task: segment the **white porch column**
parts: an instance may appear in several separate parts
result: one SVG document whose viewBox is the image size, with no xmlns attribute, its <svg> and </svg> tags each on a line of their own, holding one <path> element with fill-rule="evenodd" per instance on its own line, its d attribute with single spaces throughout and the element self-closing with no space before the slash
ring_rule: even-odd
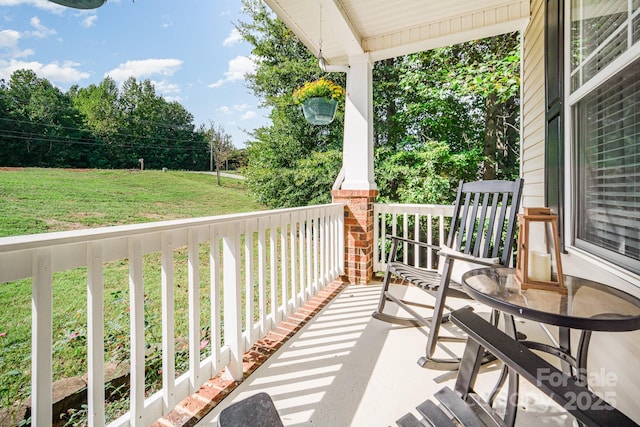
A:
<svg viewBox="0 0 640 427">
<path fill-rule="evenodd" d="M 372 77 L 373 62 L 368 54 L 364 54 L 350 57 L 350 69 L 347 76 L 343 154 L 343 162 L 344 180 L 340 188 L 332 191 L 333 202 L 345 204 L 344 232 L 345 236 L 345 279 L 351 283 L 368 284 L 373 276 L 373 231 L 374 227 L 373 208 L 378 192 L 374 179 L 373 156 L 373 110 Z"/>
<path fill-rule="evenodd" d="M 373 109 L 372 76 L 373 63 L 368 53 L 350 58 L 349 62 L 350 70 L 347 74 L 347 78 L 343 151 L 343 163 L 345 178 L 341 186 L 341 190 L 373 190 L 377 189 L 374 179 L 373 154 Z"/>
</svg>

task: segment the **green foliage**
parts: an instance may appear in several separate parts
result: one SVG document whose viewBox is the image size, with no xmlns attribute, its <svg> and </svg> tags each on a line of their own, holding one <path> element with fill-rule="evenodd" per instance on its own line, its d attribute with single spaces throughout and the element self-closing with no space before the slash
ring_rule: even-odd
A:
<svg viewBox="0 0 640 427">
<path fill-rule="evenodd" d="M 305 120 L 300 107 L 294 104 L 293 92 L 304 83 L 322 78 L 324 74 L 317 65 L 317 61 L 293 34 L 260 0 L 243 0 L 243 9 L 249 20 L 239 23 L 238 28 L 245 39 L 253 45 L 252 53 L 260 60 L 255 74 L 249 76 L 249 86 L 256 95 L 263 98 L 264 104 L 271 107 L 270 117 L 273 124 L 255 130 L 253 134 L 254 139 L 247 147 L 248 164 L 244 171 L 249 188 L 256 199 L 270 207 L 304 206 L 319 201 L 330 201 L 330 190 L 340 168 L 340 162 L 335 153 L 342 148 L 344 112 L 341 104 L 334 122 L 325 126 L 311 126 Z M 333 74 L 330 79 L 341 88 L 345 86 L 345 75 Z"/>
<path fill-rule="evenodd" d="M 0 165 L 25 166 L 47 166 L 53 164 L 64 167 L 75 165 L 86 167 L 99 152 L 94 147 L 82 143 L 88 134 L 83 128 L 81 116 L 74 107 L 69 96 L 64 94 L 47 80 L 38 78 L 34 72 L 29 70 L 18 70 L 13 73 L 7 83 L 0 86 L 0 98 L 4 107 L 0 119 Z"/>
<path fill-rule="evenodd" d="M 477 165 L 483 158 L 478 149 L 454 154 L 448 144 L 439 142 L 429 142 L 420 147 L 409 150 L 395 151 L 383 148 L 378 150 L 376 159 L 377 181 L 380 190 L 379 201 L 384 202 L 417 203 L 422 204 L 451 204 L 460 179 L 467 181 L 476 180 Z"/>
<path fill-rule="evenodd" d="M 13 73 L 7 83 L 0 81 L 0 166 L 72 167 L 77 168 L 139 168 L 139 158 L 144 158 L 145 169 L 209 170 L 209 144 L 203 133 L 195 129 L 192 115 L 180 103 L 167 101 L 156 93 L 153 85 L 149 80 L 139 81 L 131 77 L 119 88 L 113 80 L 107 77 L 99 84 L 81 88 L 75 85 L 65 94 L 45 79 L 38 78 L 32 70 L 18 70 Z"/>
<path fill-rule="evenodd" d="M 383 200 L 434 203 L 452 197 L 459 179 L 495 178 L 512 178 L 518 175 L 519 132 L 517 126 L 519 118 L 519 36 L 514 33 L 376 62 L 373 71 L 374 144 L 376 156 L 376 181 Z M 312 157 L 317 153 L 341 149 L 343 119 L 342 110 L 331 126 L 313 127 L 304 122 L 301 112 L 293 105 L 297 98 L 290 95 L 302 84 L 325 76 L 317 67 L 317 61 L 285 25 L 259 0 L 243 0 L 244 12 L 250 19 L 237 25 L 243 37 L 253 45 L 253 53 L 259 60 L 255 74 L 249 76 L 250 87 L 271 109 L 272 125 L 257 130 L 247 152 L 249 159 L 246 171 L 249 187 L 257 199 L 271 207 L 305 205 L 317 200 L 328 200 L 328 187 L 323 182 L 334 179 L 321 174 L 337 173 L 339 166 L 330 169 L 318 168 Z M 302 175 L 309 184 L 315 179 L 322 183 L 311 191 L 295 188 Z M 330 78 L 344 87 L 343 74 L 334 73 Z"/>
<path fill-rule="evenodd" d="M 327 203 L 331 203 L 331 188 L 341 167 L 342 153 L 338 150 L 331 150 L 322 152 L 313 152 L 307 157 L 301 158 L 288 168 L 282 167 L 275 169 L 269 166 L 259 167 L 254 165 L 251 167 L 252 177 L 248 182 L 249 188 L 256 197 L 258 202 L 274 208 L 279 207 L 292 207 Z"/>
<path fill-rule="evenodd" d="M 519 175 L 519 73 L 520 55 L 518 33 L 512 33 L 499 36 L 436 49 L 386 61 L 382 69 L 398 82 L 395 99 L 385 101 L 395 103 L 391 109 L 393 115 L 387 114 L 384 120 L 398 131 L 392 146 L 399 150 L 417 147 L 428 141 L 446 141 L 455 153 L 479 148 L 484 155 L 481 167 L 485 179 L 501 178 L 510 179 Z M 388 91 L 391 84 L 387 82 L 383 87 Z M 384 129 L 384 123 L 375 128 Z M 384 73 L 377 78 L 384 78 Z"/>
</svg>

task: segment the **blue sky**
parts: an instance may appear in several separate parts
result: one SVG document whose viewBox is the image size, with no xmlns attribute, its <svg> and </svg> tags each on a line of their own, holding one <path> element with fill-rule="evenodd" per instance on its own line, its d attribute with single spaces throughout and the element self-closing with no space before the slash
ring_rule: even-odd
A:
<svg viewBox="0 0 640 427">
<path fill-rule="evenodd" d="M 74 84 L 84 87 L 98 83 L 108 75 L 120 83 L 131 76 L 141 80 L 149 79 L 154 83 L 157 93 L 169 100 L 179 101 L 194 117 L 195 124 L 214 122 L 225 129 L 237 147 L 243 147 L 249 138 L 243 130 L 251 130 L 268 122 L 266 110 L 258 108 L 258 101 L 246 86 L 244 75 L 255 67 L 250 55 L 251 46 L 241 39 L 233 26 L 242 18 L 240 0 L 134 0 L 108 0 L 104 6 L 88 12 L 59 6 L 46 0 L 0 0 L 0 78 L 7 79 L 15 69 L 26 68 L 31 69 L 64 91 Z"/>
</svg>

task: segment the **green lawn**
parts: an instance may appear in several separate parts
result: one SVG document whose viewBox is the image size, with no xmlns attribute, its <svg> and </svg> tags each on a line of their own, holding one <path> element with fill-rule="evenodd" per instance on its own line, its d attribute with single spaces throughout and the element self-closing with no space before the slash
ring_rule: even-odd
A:
<svg viewBox="0 0 640 427">
<path fill-rule="evenodd" d="M 154 221 L 252 211 L 265 208 L 250 198 L 242 181 L 221 177 L 221 186 L 217 186 L 215 175 L 184 172 L 101 170 L 76 171 L 59 169 L 27 169 L 11 171 L 0 170 L 0 237 L 112 225 L 148 222 Z"/>
<path fill-rule="evenodd" d="M 7 170 L 0 170 L 0 236 L 7 236 L 183 218 L 215 215 L 260 210 L 265 208 L 251 200 L 242 181 L 223 177 L 218 187 L 215 175 L 181 172 L 102 170 L 76 171 L 56 169 Z M 0 285 L 0 375 L 0 407 L 6 407 L 25 399 L 29 395 L 31 328 L 31 283 L 29 279 Z M 84 373 L 86 368 L 86 268 L 54 274 L 53 295 L 54 380 Z M 107 264 L 104 274 L 106 361 L 117 361 L 128 359 L 128 265 L 125 260 Z M 159 253 L 145 256 L 145 303 L 147 342 L 158 343 L 160 339 L 159 305 L 161 300 L 160 288 Z M 181 351 L 188 335 L 187 298 L 187 266 L 186 251 L 178 248 L 175 255 L 176 288 L 175 293 L 177 350 Z M 208 244 L 201 248 L 201 279 L 202 327 L 209 323 Z M 150 387 L 157 374 L 159 352 L 150 348 L 147 359 L 148 383 Z M 184 357 L 178 356 L 178 369 Z M 208 330 L 203 330 L 203 339 L 207 338 Z"/>
</svg>

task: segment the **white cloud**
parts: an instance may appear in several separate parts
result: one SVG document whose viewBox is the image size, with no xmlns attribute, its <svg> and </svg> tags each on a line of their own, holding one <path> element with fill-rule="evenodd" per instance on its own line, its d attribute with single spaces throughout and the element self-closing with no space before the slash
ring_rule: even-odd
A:
<svg viewBox="0 0 640 427">
<path fill-rule="evenodd" d="M 81 21 L 81 25 L 85 28 L 87 28 L 92 27 L 95 23 L 98 17 L 98 16 L 94 14 L 86 17 Z"/>
<path fill-rule="evenodd" d="M 0 58 L 12 59 L 28 57 L 34 53 L 31 49 L 20 50 L 18 47 L 18 43 L 22 36 L 18 31 L 12 30 L 0 30 Z M 4 65 L 0 62 L 0 67 Z"/>
<path fill-rule="evenodd" d="M 251 107 L 249 104 L 243 103 L 245 104 L 235 104 L 232 106 L 223 106 L 219 108 L 219 111 L 225 114 L 232 114 L 234 111 L 239 112 L 245 111 Z"/>
<path fill-rule="evenodd" d="M 209 85 L 210 88 L 217 88 L 227 83 L 242 80 L 244 80 L 246 74 L 254 72 L 256 68 L 256 65 L 252 57 L 242 56 L 238 56 L 228 62 L 228 71 L 224 73 L 224 78 L 219 80 L 216 82 Z"/>
<path fill-rule="evenodd" d="M 25 58 L 30 56 L 34 54 L 34 52 L 32 49 L 28 49 L 22 50 L 16 49 L 11 53 L 11 57 L 14 59 L 21 58 Z"/>
<path fill-rule="evenodd" d="M 48 64 L 44 64 L 34 61 L 29 62 L 12 59 L 8 62 L 4 62 L 0 63 L 0 78 L 8 79 L 13 72 L 20 69 L 28 69 L 32 70 L 40 77 L 45 78 L 55 83 L 74 83 L 89 78 L 89 73 L 83 72 L 78 69 L 78 63 L 70 61 L 66 61 L 62 63 L 54 62 Z"/>
<path fill-rule="evenodd" d="M 47 0 L 0 0 L 0 6 L 10 6 L 29 5 L 34 6 L 40 9 L 45 10 L 56 13 L 62 13 L 66 8 L 60 5 L 54 3 Z"/>
<path fill-rule="evenodd" d="M 155 88 L 158 93 L 166 96 L 170 94 L 177 94 L 181 92 L 180 86 L 176 84 L 168 82 L 164 80 L 162 81 L 151 81 Z"/>
<path fill-rule="evenodd" d="M 14 30 L 0 30 L 0 48 L 13 48 L 17 47 L 17 43 L 21 36 L 19 32 Z"/>
<path fill-rule="evenodd" d="M 223 40 L 223 45 L 227 47 L 233 46 L 235 44 L 243 40 L 242 36 L 239 31 L 235 28 L 233 28 L 230 33 L 224 41 Z"/>
<path fill-rule="evenodd" d="M 163 15 L 162 18 L 164 22 L 161 25 L 162 28 L 165 29 L 169 28 L 173 26 L 173 22 L 171 16 L 167 15 Z"/>
<path fill-rule="evenodd" d="M 242 115 L 241 119 L 244 120 L 250 120 L 255 118 L 259 115 L 253 111 L 247 111 L 246 113 Z"/>
<path fill-rule="evenodd" d="M 166 76 L 172 76 L 181 66 L 183 61 L 176 59 L 148 59 L 144 60 L 132 60 L 121 64 L 116 68 L 106 73 L 104 77 L 109 76 L 116 81 L 123 81 L 130 77 L 138 78 L 151 75 L 158 74 Z"/>
<path fill-rule="evenodd" d="M 31 26 L 36 30 L 27 33 L 31 36 L 38 38 L 45 38 L 51 35 L 57 34 L 56 30 L 47 27 L 43 25 L 38 17 L 32 17 L 30 21 Z"/>
</svg>

